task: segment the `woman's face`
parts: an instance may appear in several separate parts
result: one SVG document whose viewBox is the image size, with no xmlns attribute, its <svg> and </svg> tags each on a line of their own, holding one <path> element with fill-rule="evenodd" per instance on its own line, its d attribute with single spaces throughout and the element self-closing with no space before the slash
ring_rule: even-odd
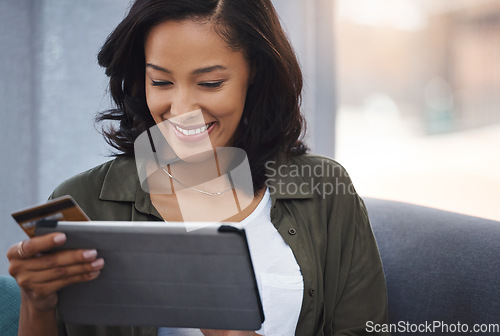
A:
<svg viewBox="0 0 500 336">
<path fill-rule="evenodd" d="M 231 146 L 234 141 L 235 132 L 242 116 L 249 82 L 250 68 L 242 51 L 231 50 L 227 43 L 213 31 L 212 24 L 189 20 L 167 21 L 154 27 L 147 36 L 145 43 L 145 84 L 146 101 L 153 118 L 178 156 L 184 157 L 217 147 Z"/>
</svg>

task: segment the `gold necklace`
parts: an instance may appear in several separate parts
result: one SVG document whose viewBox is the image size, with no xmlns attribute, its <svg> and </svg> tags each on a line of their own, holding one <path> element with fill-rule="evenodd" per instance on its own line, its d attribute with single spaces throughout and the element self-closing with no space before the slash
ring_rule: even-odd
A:
<svg viewBox="0 0 500 336">
<path fill-rule="evenodd" d="M 181 185 L 186 188 L 188 188 L 206 195 L 211 196 L 219 196 L 224 193 L 233 189 L 234 188 L 230 188 L 219 192 L 214 193 L 206 191 L 192 187 L 186 185 L 177 179 L 172 175 L 163 167 L 162 166 L 162 170 L 171 178 Z"/>
</svg>

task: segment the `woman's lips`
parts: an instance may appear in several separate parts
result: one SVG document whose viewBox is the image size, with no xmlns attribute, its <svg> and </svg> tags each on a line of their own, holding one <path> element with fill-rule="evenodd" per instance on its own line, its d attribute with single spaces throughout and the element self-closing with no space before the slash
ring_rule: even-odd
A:
<svg viewBox="0 0 500 336">
<path fill-rule="evenodd" d="M 188 125 L 190 126 L 181 125 L 171 122 L 169 123 L 176 137 L 183 141 L 191 142 L 192 141 L 198 141 L 206 138 L 211 132 L 215 126 L 215 122 L 208 123 L 203 125 Z"/>
</svg>

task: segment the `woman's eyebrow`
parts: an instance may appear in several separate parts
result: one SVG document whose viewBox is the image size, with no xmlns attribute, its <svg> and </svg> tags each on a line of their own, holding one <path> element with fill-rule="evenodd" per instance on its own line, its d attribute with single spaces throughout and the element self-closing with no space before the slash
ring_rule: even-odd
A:
<svg viewBox="0 0 500 336">
<path fill-rule="evenodd" d="M 155 70 L 161 71 L 166 73 L 171 74 L 171 71 L 167 69 L 151 63 L 146 63 L 146 68 L 151 68 Z"/>
<path fill-rule="evenodd" d="M 197 69 L 192 72 L 193 75 L 201 74 L 203 73 L 207 73 L 211 72 L 215 70 L 227 70 L 227 68 L 221 65 L 213 65 L 215 66 L 211 66 Z"/>
<path fill-rule="evenodd" d="M 224 66 L 220 65 L 212 65 L 214 66 L 210 66 L 196 69 L 192 71 L 192 74 L 195 75 L 204 73 L 208 73 L 217 70 L 226 70 L 228 69 Z M 150 63 L 146 63 L 146 67 L 149 68 L 160 71 L 170 74 L 172 73 L 170 70 L 154 64 Z"/>
</svg>

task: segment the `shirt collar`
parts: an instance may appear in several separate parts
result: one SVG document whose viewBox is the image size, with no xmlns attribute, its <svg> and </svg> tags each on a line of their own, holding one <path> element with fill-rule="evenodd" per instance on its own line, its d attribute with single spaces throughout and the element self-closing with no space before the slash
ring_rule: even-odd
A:
<svg viewBox="0 0 500 336">
<path fill-rule="evenodd" d="M 112 163 L 104 179 L 99 198 L 100 200 L 130 202 L 134 203 L 135 208 L 140 212 L 154 215 L 159 218 L 161 217 L 153 206 L 148 193 L 140 186 L 135 159 L 132 157 L 117 157 Z"/>
<path fill-rule="evenodd" d="M 136 198 L 136 193 L 139 186 L 139 181 L 134 158 L 126 157 L 119 157 L 113 160 L 104 179 L 99 197 L 100 200 L 134 202 Z"/>
<path fill-rule="evenodd" d="M 308 199 L 313 197 L 313 191 L 311 187 L 314 182 L 308 174 L 304 174 L 304 169 L 301 168 L 308 165 L 307 163 L 302 161 L 303 156 L 294 156 L 287 158 L 283 153 L 274 160 L 270 161 L 266 164 L 266 173 L 268 177 L 266 184 L 270 190 L 272 203 L 274 205 L 275 201 L 281 199 Z"/>
</svg>

